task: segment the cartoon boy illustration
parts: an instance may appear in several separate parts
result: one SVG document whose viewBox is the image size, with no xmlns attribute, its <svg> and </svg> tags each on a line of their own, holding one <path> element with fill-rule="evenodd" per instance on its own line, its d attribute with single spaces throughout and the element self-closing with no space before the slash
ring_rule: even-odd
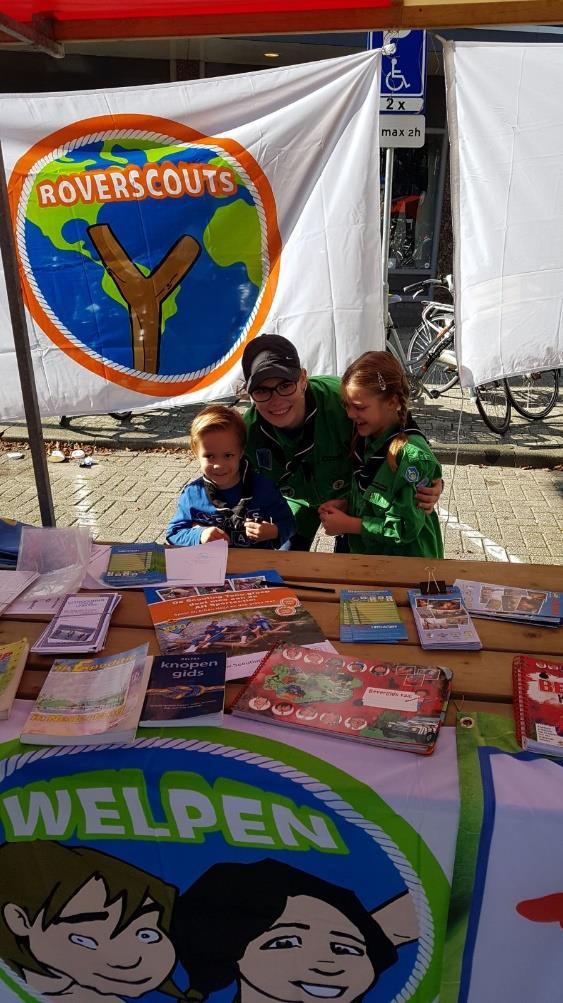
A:
<svg viewBox="0 0 563 1003">
<path fill-rule="evenodd" d="M 185 997 L 169 977 L 177 961 L 169 933 L 176 888 L 130 864 L 97 850 L 45 841 L 2 844 L 0 850 L 0 956 L 32 988 L 52 1000 L 61 999 L 78 1003 L 122 1003 L 123 999 L 136 999 L 155 988 L 180 1000 Z"/>
<path fill-rule="evenodd" d="M 338 1000 L 342 1003 L 358 1002 L 397 959 L 397 945 L 417 939 L 416 920 L 409 893 L 398 897 L 372 915 L 352 892 L 273 858 L 249 864 L 229 863 L 212 865 L 177 901 L 171 930 L 179 957 L 190 978 L 189 996 L 198 994 L 204 1001 L 212 992 L 236 984 L 236 1000 L 245 1003 L 310 1003 L 314 1000 Z"/>
</svg>

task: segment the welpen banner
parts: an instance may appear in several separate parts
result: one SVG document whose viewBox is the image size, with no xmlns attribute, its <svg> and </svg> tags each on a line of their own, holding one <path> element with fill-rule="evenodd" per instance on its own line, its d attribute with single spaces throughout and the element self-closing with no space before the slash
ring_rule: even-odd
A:
<svg viewBox="0 0 563 1003">
<path fill-rule="evenodd" d="M 238 731 L 199 728 L 147 736 L 130 747 L 30 749 L 14 741 L 0 747 L 0 997 L 3 1002 L 67 999 L 83 1003 L 119 1003 L 133 999 L 149 1003 L 184 1000 L 188 1003 L 314 1003 L 337 1000 L 341 1003 L 431 1003 L 437 998 L 458 815 L 454 744 L 444 730 L 438 751 L 429 761 L 368 748 L 360 757 L 355 744 L 296 734 L 290 745 L 275 740 L 275 729 L 244 722 Z"/>
<path fill-rule="evenodd" d="M 101 91 L 0 96 L 0 120 L 11 207 L 41 413 L 45 415 L 115 411 L 173 400 L 177 403 L 213 398 L 234 392 L 240 376 L 240 357 L 247 342 L 263 332 L 278 332 L 295 342 L 310 373 L 339 373 L 365 349 L 384 346 L 380 280 L 378 108 L 380 55 L 378 51 L 291 67 L 189 82 Z M 0 417 L 19 417 L 23 412 L 4 282 L 0 278 L 0 350 L 3 378 Z"/>
</svg>

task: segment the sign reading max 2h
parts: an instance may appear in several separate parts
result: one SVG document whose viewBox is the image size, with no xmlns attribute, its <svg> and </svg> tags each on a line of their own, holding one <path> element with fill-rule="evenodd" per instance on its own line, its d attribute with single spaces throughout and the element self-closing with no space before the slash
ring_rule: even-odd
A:
<svg viewBox="0 0 563 1003">
<path fill-rule="evenodd" d="M 425 144 L 425 119 L 422 113 L 424 108 L 426 79 L 426 32 L 406 29 L 394 32 L 371 32 L 370 47 L 382 46 L 393 43 L 396 51 L 391 55 L 382 55 L 380 98 L 380 145 L 386 147 L 419 147 Z"/>
</svg>

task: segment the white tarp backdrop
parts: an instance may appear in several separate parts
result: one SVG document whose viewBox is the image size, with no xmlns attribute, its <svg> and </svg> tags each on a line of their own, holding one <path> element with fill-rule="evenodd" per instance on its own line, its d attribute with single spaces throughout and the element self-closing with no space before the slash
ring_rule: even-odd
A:
<svg viewBox="0 0 563 1003">
<path fill-rule="evenodd" d="M 333 60 L 186 83 L 85 92 L 0 96 L 0 124 L 41 414 L 95 413 L 208 399 L 232 393 L 240 378 L 240 357 L 246 341 L 264 332 L 278 332 L 295 342 L 310 373 L 339 373 L 365 349 L 384 347 L 380 256 L 378 119 L 380 52 L 369 52 Z M 0 418 L 21 418 L 23 410 L 4 283 L 0 276 Z"/>
<path fill-rule="evenodd" d="M 456 294 L 456 340 L 462 386 L 472 386 L 502 377 L 563 366 L 563 101 L 563 47 L 554 43 L 529 45 L 462 42 L 447 42 L 444 49 L 451 151 L 452 206 L 455 244 L 454 271 Z"/>
</svg>

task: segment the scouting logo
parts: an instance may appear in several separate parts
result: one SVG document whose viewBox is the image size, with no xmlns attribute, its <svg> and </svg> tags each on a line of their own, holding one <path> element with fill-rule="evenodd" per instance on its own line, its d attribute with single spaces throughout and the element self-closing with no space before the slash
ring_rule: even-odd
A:
<svg viewBox="0 0 563 1003">
<path fill-rule="evenodd" d="M 10 180 L 10 197 L 26 304 L 39 328 L 65 353 L 93 373 L 131 390 L 160 397 L 201 389 L 229 371 L 241 355 L 247 341 L 259 331 L 270 308 L 277 281 L 280 247 L 275 202 L 270 185 L 255 159 L 233 139 L 207 137 L 178 122 L 151 116 L 117 114 L 78 121 L 43 139 L 18 160 Z"/>
</svg>

